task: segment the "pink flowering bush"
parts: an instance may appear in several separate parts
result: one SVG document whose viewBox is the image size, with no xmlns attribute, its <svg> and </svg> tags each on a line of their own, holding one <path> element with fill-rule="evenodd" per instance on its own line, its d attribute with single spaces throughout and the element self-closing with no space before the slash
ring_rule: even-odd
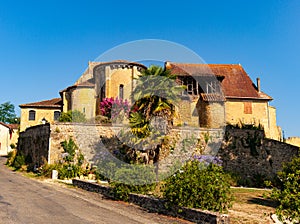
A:
<svg viewBox="0 0 300 224">
<path fill-rule="evenodd" d="M 101 115 L 106 116 L 106 117 L 111 118 L 111 113 L 112 105 L 114 101 L 114 99 L 112 98 L 106 98 L 101 102 L 100 103 L 100 109 Z"/>
<path fill-rule="evenodd" d="M 125 117 L 127 117 L 128 118 L 130 110 L 130 106 L 128 101 L 126 100 L 128 99 L 122 100 L 124 99 L 119 99 L 118 96 L 115 100 L 112 96 L 112 98 L 106 98 L 100 103 L 100 107 L 101 115 L 105 116 L 112 120 L 112 121 L 116 121 L 118 118 L 121 119 Z"/>
</svg>

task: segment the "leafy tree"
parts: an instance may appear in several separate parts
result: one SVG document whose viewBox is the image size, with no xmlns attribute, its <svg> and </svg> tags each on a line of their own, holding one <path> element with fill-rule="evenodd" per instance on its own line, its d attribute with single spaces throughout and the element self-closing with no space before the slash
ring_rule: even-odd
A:
<svg viewBox="0 0 300 224">
<path fill-rule="evenodd" d="M 9 123 L 19 123 L 19 117 L 18 119 L 15 113 L 15 109 L 14 105 L 9 102 L 4 102 L 6 103 L 0 104 L 0 122 Z"/>
<path fill-rule="evenodd" d="M 284 164 L 282 171 L 278 173 L 278 177 L 280 181 L 280 186 L 277 188 L 273 188 L 271 198 L 279 202 L 279 206 L 276 209 L 276 213 L 281 220 L 287 219 L 296 223 L 300 222 L 299 216 L 300 218 L 300 156 L 296 156 L 291 162 Z"/>
</svg>

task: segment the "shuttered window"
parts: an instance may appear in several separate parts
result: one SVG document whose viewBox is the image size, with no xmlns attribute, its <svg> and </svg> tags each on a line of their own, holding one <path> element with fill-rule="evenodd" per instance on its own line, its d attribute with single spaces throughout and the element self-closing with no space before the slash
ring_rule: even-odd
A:
<svg viewBox="0 0 300 224">
<path fill-rule="evenodd" d="M 244 114 L 252 114 L 252 102 L 244 102 Z"/>
</svg>

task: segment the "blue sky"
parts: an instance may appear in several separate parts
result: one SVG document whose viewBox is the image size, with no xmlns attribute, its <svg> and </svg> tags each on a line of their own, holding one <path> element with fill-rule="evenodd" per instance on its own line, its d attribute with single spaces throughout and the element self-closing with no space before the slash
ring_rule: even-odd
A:
<svg viewBox="0 0 300 224">
<path fill-rule="evenodd" d="M 274 98 L 271 104 L 277 108 L 277 121 L 284 131 L 286 136 L 300 136 L 299 101 L 300 65 L 300 1 L 296 0 L 268 1 L 237 1 L 141 1 L 59 1 L 55 0 L 29 1 L 2 1 L 0 7 L 0 56 L 1 80 L 0 103 L 11 101 L 19 112 L 18 104 L 54 98 L 59 96 L 58 92 L 76 81 L 87 66 L 88 61 L 92 61 L 105 51 L 122 43 L 142 39 L 160 39 L 172 41 L 183 45 L 193 50 L 208 63 L 241 64 L 254 82 L 258 75 L 261 79 L 262 90 Z"/>
</svg>

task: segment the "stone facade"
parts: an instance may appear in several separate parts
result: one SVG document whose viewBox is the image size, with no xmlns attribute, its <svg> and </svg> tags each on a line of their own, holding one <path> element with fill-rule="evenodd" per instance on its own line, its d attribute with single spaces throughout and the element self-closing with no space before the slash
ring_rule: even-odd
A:
<svg viewBox="0 0 300 224">
<path fill-rule="evenodd" d="M 54 112 L 58 111 L 59 113 L 60 111 L 61 110 L 54 108 L 55 109 L 47 108 L 23 108 L 22 107 L 21 112 L 20 131 L 25 131 L 26 128 L 41 124 L 44 122 L 41 120 L 46 119 L 48 122 L 53 123 L 54 121 Z M 29 120 L 29 111 L 35 111 L 35 119 L 33 120 Z"/>
<path fill-rule="evenodd" d="M 226 123 L 232 124 L 236 124 L 240 123 L 247 124 L 262 125 L 264 128 L 266 137 L 276 140 L 281 141 L 282 139 L 281 131 L 276 122 L 276 109 L 268 104 L 268 101 L 259 100 L 254 100 L 248 101 L 250 100 L 232 99 L 228 99 L 225 103 L 226 117 Z"/>
<path fill-rule="evenodd" d="M 21 111 L 20 127 L 20 131 L 25 131 L 26 128 L 33 126 L 42 124 L 47 122 L 52 123 L 59 118 L 61 112 L 62 106 L 62 102 L 61 98 L 54 98 L 54 99 L 37 102 L 32 103 L 22 104 L 20 105 Z"/>
<path fill-rule="evenodd" d="M 225 112 L 224 103 L 222 102 L 209 102 L 199 101 L 198 107 L 197 108 L 199 116 L 199 123 L 200 127 L 215 128 L 221 128 L 225 126 L 226 125 L 225 120 Z"/>
<path fill-rule="evenodd" d="M 17 145 L 19 134 L 19 129 L 18 131 L 19 125 L 17 124 L 7 124 L 0 122 L 0 155 L 4 155 L 6 156 L 11 150 L 12 152 L 11 144 Z"/>
<path fill-rule="evenodd" d="M 300 147 L 300 137 L 290 137 L 286 139 L 285 142 L 289 144 L 294 145 L 298 147 Z"/>
<path fill-rule="evenodd" d="M 86 118 L 89 120 L 100 114 L 99 105 L 102 100 L 106 98 L 119 98 L 126 99 L 131 103 L 131 95 L 136 79 L 140 73 L 140 70 L 146 68 L 142 65 L 137 63 L 131 63 L 123 61 L 115 61 L 106 63 L 97 62 L 89 63 L 89 67 L 78 81 L 73 85 L 60 92 L 63 102 L 63 111 L 65 112 L 69 110 L 77 110 L 85 114 Z"/>
<path fill-rule="evenodd" d="M 11 140 L 11 131 L 9 127 L 1 122 L 0 123 L 0 155 L 7 155 L 7 153 L 11 151 L 11 146 L 10 148 Z"/>
</svg>

